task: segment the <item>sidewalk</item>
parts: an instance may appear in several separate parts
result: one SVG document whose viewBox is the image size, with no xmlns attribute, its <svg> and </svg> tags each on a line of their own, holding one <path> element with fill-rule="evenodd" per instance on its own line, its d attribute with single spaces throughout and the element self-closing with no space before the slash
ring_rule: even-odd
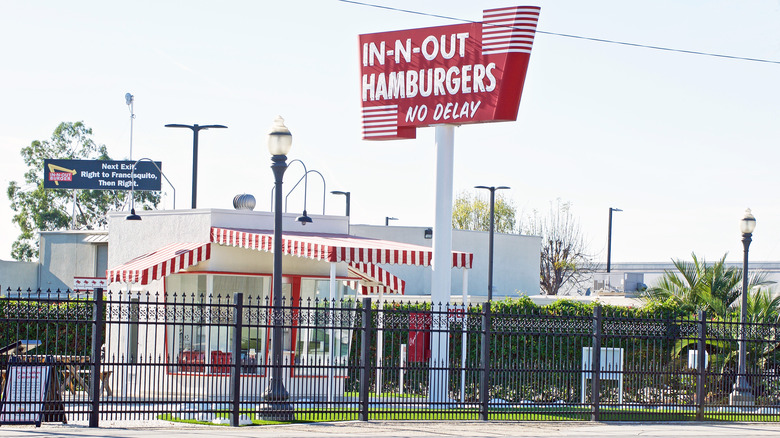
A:
<svg viewBox="0 0 780 438">
<path fill-rule="evenodd" d="M 47 424 L 39 428 L 32 426 L 0 426 L 0 437 L 32 437 L 36 436 L 73 438 L 100 437 L 133 438 L 168 438 L 185 434 L 190 438 L 243 437 L 303 438 L 320 437 L 336 438 L 405 437 L 638 437 L 728 437 L 735 438 L 780 436 L 780 424 L 774 423 L 608 423 L 574 422 L 561 423 L 551 422 L 432 422 L 425 421 L 411 422 L 398 421 L 342 422 L 240 427 L 186 425 L 162 422 L 136 422 L 135 427 L 127 427 L 128 422 L 116 423 L 104 421 L 101 428 L 91 429 L 82 425 Z"/>
</svg>

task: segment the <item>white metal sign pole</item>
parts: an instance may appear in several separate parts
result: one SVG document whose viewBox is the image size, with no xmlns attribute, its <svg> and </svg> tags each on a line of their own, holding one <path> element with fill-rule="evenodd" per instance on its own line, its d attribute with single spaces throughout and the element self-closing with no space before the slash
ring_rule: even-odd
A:
<svg viewBox="0 0 780 438">
<path fill-rule="evenodd" d="M 462 332 L 461 361 L 461 395 L 460 400 L 462 404 L 465 403 L 465 381 L 466 377 L 465 375 L 467 354 L 468 314 L 469 305 L 468 284 L 468 269 L 464 266 L 462 269 L 462 291 L 463 295 L 462 300 L 462 308 L 463 312 L 461 316 Z"/>
<path fill-rule="evenodd" d="M 330 309 L 331 314 L 329 319 L 330 330 L 328 342 L 329 359 L 327 391 L 327 398 L 328 402 L 333 402 L 333 388 L 334 380 L 333 376 L 334 358 L 334 339 L 335 335 L 334 331 L 336 296 L 336 263 L 332 262 L 330 264 L 329 291 L 329 301 L 328 306 Z"/>
<path fill-rule="evenodd" d="M 452 244 L 452 213 L 453 191 L 454 141 L 454 125 L 436 125 L 435 130 L 436 158 L 436 179 L 435 218 L 433 232 L 432 288 L 431 293 L 432 303 L 436 304 L 449 302 L 451 294 Z"/>
<path fill-rule="evenodd" d="M 433 232 L 433 250 L 431 295 L 433 312 L 442 311 L 449 302 L 451 293 L 452 244 L 453 167 L 454 163 L 454 125 L 436 125 L 435 130 L 436 158 L 436 184 L 435 217 Z M 448 400 L 448 383 L 449 349 L 447 325 L 447 315 L 433 313 L 431 324 L 431 361 L 429 402 L 436 403 Z"/>
</svg>

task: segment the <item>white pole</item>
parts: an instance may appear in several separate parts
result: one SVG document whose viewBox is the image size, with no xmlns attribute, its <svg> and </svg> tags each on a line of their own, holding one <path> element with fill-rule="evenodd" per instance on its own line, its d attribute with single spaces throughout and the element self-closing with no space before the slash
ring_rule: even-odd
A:
<svg viewBox="0 0 780 438">
<path fill-rule="evenodd" d="M 211 313 L 210 311 L 206 313 L 205 323 L 206 321 L 205 332 L 205 354 L 204 363 L 211 363 L 211 317 Z M 214 290 L 214 276 L 211 274 L 207 274 L 206 280 L 206 303 L 207 309 L 211 309 Z M 200 387 L 200 393 L 202 397 L 207 397 L 209 394 L 205 379 L 198 379 Z M 204 370 L 208 373 L 213 373 L 209 367 L 204 367 Z M 235 335 L 240 336 L 240 334 L 236 334 Z"/>
<path fill-rule="evenodd" d="M 433 311 L 441 311 L 450 300 L 451 294 L 452 246 L 452 212 L 453 190 L 454 140 L 454 125 L 436 125 L 435 130 L 436 160 L 436 185 L 435 216 L 433 232 L 433 252 L 431 298 Z M 448 372 L 449 350 L 447 326 L 447 318 L 433 316 L 431 327 L 431 361 L 429 402 L 445 402 L 448 398 Z"/>
<path fill-rule="evenodd" d="M 133 124 L 135 116 L 133 110 L 133 100 L 131 100 L 130 105 L 130 138 L 129 159 L 131 161 L 133 161 Z"/>
<path fill-rule="evenodd" d="M 77 190 L 73 189 L 73 210 L 72 215 L 71 230 L 75 230 L 76 212 L 77 194 Z"/>
<path fill-rule="evenodd" d="M 404 376 L 406 367 L 407 353 L 407 344 L 402 344 L 400 345 L 399 382 L 399 394 L 404 394 Z"/>
<path fill-rule="evenodd" d="M 463 296 L 462 301 L 463 310 L 462 319 L 462 334 L 461 367 L 461 404 L 465 403 L 465 373 L 467 353 L 467 336 L 468 332 L 467 327 L 467 321 L 469 301 L 468 288 L 468 268 L 462 268 L 463 273 L 462 286 L 462 292 Z"/>
<path fill-rule="evenodd" d="M 431 303 L 448 303 L 451 295 L 452 239 L 453 168 L 454 162 L 454 125 L 436 125 L 435 130 L 436 154 L 436 182 L 435 215 L 432 245 L 433 249 Z"/>
<path fill-rule="evenodd" d="M 333 327 L 335 316 L 336 284 L 336 263 L 332 262 L 330 265 L 329 292 L 331 318 L 329 318 L 330 325 L 329 348 L 329 363 L 328 372 L 327 395 L 329 403 L 333 401 L 333 386 L 334 382 L 333 375 L 334 353 L 334 331 Z"/>
<path fill-rule="evenodd" d="M 377 321 L 377 326 L 378 330 L 376 331 L 377 341 L 377 359 L 376 382 L 376 391 L 377 397 L 381 397 L 382 385 L 383 384 L 382 377 L 383 345 L 384 331 L 382 330 L 383 326 L 384 313 L 384 303 L 383 296 L 384 288 L 380 286 L 379 291 L 378 303 L 379 311 Z"/>
<path fill-rule="evenodd" d="M 133 123 L 135 117 L 133 107 L 134 101 L 134 97 L 131 93 L 126 93 L 125 97 L 126 99 L 126 103 L 130 111 L 130 133 L 129 156 L 129 160 L 133 162 Z M 130 198 L 132 198 L 132 189 L 129 193 Z M 129 202 L 126 195 L 126 199 L 125 203 Z"/>
</svg>

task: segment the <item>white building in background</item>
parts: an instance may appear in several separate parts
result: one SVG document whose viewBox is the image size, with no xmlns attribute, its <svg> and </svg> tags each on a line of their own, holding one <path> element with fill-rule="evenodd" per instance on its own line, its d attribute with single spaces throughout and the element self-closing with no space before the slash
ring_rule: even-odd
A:
<svg viewBox="0 0 780 438">
<path fill-rule="evenodd" d="M 540 295 L 539 274 L 541 238 L 537 236 L 495 233 L 494 238 L 494 255 L 493 298 L 499 300 L 505 297 L 517 297 L 521 295 Z M 475 301 L 480 302 L 486 299 L 487 291 L 489 234 L 481 231 L 453 230 L 453 250 L 474 253 L 473 265 L 468 277 L 468 293 Z M 350 225 L 350 234 L 355 236 L 375 238 L 431 247 L 430 228 L 422 227 L 359 225 Z M 407 296 L 417 295 L 430 296 L 431 280 L 431 270 L 410 266 L 387 267 L 387 269 L 407 281 Z M 463 285 L 462 276 L 452 274 L 452 296 L 457 298 L 461 293 Z"/>
<path fill-rule="evenodd" d="M 192 227 L 204 220 L 205 216 L 233 218 L 240 227 L 260 226 L 273 229 L 267 218 L 260 222 L 254 219 L 243 222 L 234 218 L 247 217 L 266 217 L 268 213 L 227 210 L 178 210 L 168 211 L 144 212 L 150 222 L 158 217 L 176 218 L 177 224 L 154 230 L 126 236 L 125 213 L 113 213 L 114 232 L 82 230 L 49 231 L 40 233 L 40 262 L 0 261 L 0 286 L 5 293 L 9 289 L 53 291 L 90 291 L 96 287 L 107 288 L 105 272 L 111 267 L 117 266 L 146 251 L 158 249 L 164 242 L 207 241 L 208 232 L 196 232 Z M 538 273 L 540 238 L 536 236 L 513 235 L 496 233 L 494 244 L 494 299 L 523 295 L 539 295 Z M 288 216 L 285 229 L 311 233 L 325 229 L 351 236 L 376 239 L 430 248 L 432 241 L 426 231 L 431 228 L 363 225 L 349 225 L 348 218 L 341 216 L 314 216 L 316 222 L 303 227 Z M 487 294 L 488 232 L 453 230 L 453 250 L 474 254 L 472 267 L 468 276 L 468 292 L 474 302 L 482 302 Z M 376 263 L 379 268 L 405 282 L 403 293 L 397 296 L 412 300 L 428 300 L 430 295 L 431 271 L 429 266 Z M 452 270 L 452 298 L 461 301 L 463 289 L 463 276 L 461 270 Z M 294 269 L 298 261 L 293 257 L 284 267 Z M 369 289 L 365 292 L 376 294 L 379 289 Z M 330 275 L 327 269 L 317 275 Z M 244 268 L 241 263 L 233 268 Z"/>
<path fill-rule="evenodd" d="M 628 295 L 639 295 L 644 288 L 654 286 L 667 271 L 677 273 L 677 269 L 671 261 L 667 262 L 651 262 L 611 263 L 611 273 L 601 272 L 594 273 L 592 280 L 587 286 L 594 293 L 600 291 L 605 294 L 612 293 L 624 293 Z M 780 262 L 749 261 L 749 272 L 762 272 L 766 274 L 768 280 L 780 283 Z M 726 268 L 743 268 L 742 262 L 725 262 Z M 776 285 L 768 287 L 777 289 Z M 713 261 L 707 261 L 708 266 Z M 580 295 L 584 292 L 580 290 Z"/>
<path fill-rule="evenodd" d="M 40 232 L 39 249 L 39 262 L 0 261 L 0 287 L 3 293 L 14 293 L 21 289 L 24 293 L 28 288 L 34 292 L 39 289 L 45 293 L 50 291 L 52 296 L 57 296 L 58 292 L 64 295 L 71 291 L 84 291 L 91 290 L 95 287 L 106 287 L 105 275 L 108 265 L 108 232 L 87 230 L 65 230 Z"/>
</svg>

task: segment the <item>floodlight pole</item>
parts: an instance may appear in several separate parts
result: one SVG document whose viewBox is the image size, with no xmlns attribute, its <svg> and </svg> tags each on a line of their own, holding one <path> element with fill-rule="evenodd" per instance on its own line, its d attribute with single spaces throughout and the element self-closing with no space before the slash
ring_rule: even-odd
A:
<svg viewBox="0 0 780 438">
<path fill-rule="evenodd" d="M 166 124 L 165 127 L 186 128 L 193 130 L 193 159 L 192 182 L 192 199 L 191 208 L 195 210 L 197 202 L 197 183 L 198 161 L 198 134 L 200 130 L 206 130 L 212 128 L 227 128 L 227 126 L 221 125 L 200 125 L 196 124 L 192 125 L 176 124 Z"/>
<path fill-rule="evenodd" d="M 612 222 L 613 212 L 621 212 L 622 210 L 618 208 L 609 207 L 608 234 L 607 258 L 606 271 L 609 274 L 611 270 L 611 253 L 612 231 Z"/>
<path fill-rule="evenodd" d="M 510 187 L 504 186 L 495 187 L 493 186 L 475 186 L 474 188 L 490 190 L 490 207 L 489 238 L 488 261 L 488 287 L 487 300 L 492 302 L 493 290 L 493 269 L 494 247 L 495 212 L 495 190 L 510 189 Z"/>
</svg>

